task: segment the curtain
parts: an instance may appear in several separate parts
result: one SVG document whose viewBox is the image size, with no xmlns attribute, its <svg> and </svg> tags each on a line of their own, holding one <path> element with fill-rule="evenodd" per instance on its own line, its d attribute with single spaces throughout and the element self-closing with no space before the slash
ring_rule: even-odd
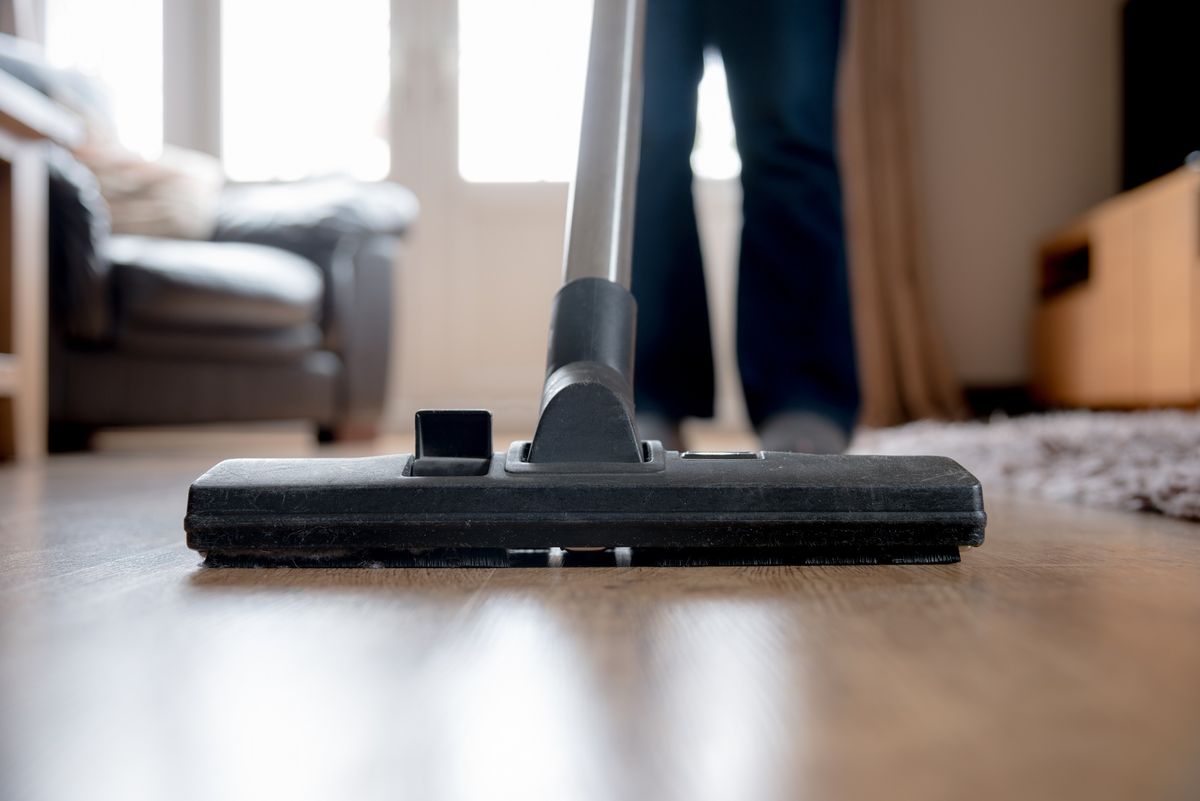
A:
<svg viewBox="0 0 1200 801">
<path fill-rule="evenodd" d="M 840 89 L 839 144 L 846 202 L 850 275 L 863 395 L 862 423 L 869 426 L 892 425 L 924 417 L 958 418 L 965 415 L 963 396 L 936 324 L 927 285 L 927 269 L 915 159 L 912 24 L 912 0 L 849 0 Z"/>
</svg>

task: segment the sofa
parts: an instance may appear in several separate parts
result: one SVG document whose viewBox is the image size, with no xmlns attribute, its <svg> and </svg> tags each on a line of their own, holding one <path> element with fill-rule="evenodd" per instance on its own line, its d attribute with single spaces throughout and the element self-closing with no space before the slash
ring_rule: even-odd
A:
<svg viewBox="0 0 1200 801">
<path fill-rule="evenodd" d="M 173 238 L 114 232 L 97 176 L 72 152 L 54 147 L 49 152 L 49 445 L 54 451 L 85 447 L 97 427 L 282 420 L 308 420 L 321 440 L 372 433 L 382 412 L 388 380 L 394 287 L 404 237 L 417 216 L 418 203 L 410 191 L 392 182 L 369 183 L 333 178 L 282 184 L 229 185 L 220 191 L 204 238 Z M 103 115 L 103 99 L 86 78 L 47 65 L 29 43 L 0 35 L 0 68 L 57 101 L 68 95 L 88 113 Z"/>
<path fill-rule="evenodd" d="M 57 451 L 82 447 L 98 427 L 276 420 L 310 420 L 320 440 L 371 433 L 382 411 L 386 392 L 392 332 L 393 281 L 403 236 L 418 213 L 414 196 L 400 185 L 328 180 L 290 184 L 231 186 L 222 193 L 215 232 L 208 242 L 109 233 L 103 200 L 89 171 L 64 150 L 50 157 L 50 377 L 49 396 L 50 446 Z"/>
</svg>

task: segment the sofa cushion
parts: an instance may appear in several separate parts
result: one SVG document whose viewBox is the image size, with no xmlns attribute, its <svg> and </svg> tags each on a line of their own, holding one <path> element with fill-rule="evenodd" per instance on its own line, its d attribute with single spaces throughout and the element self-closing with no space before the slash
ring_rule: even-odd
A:
<svg viewBox="0 0 1200 801">
<path fill-rule="evenodd" d="M 155 327 L 138 324 L 125 325 L 118 332 L 116 340 L 117 349 L 124 353 L 147 356 L 213 362 L 285 362 L 301 360 L 322 348 L 322 331 L 312 323 L 270 331 L 235 329 L 202 330 Z"/>
<path fill-rule="evenodd" d="M 117 308 L 122 324 L 190 329 L 272 330 L 318 322 L 324 286 L 322 275 L 315 265 L 300 256 L 274 248 L 254 244 L 204 242 L 132 236 L 112 236 L 106 250 L 113 269 Z"/>
</svg>

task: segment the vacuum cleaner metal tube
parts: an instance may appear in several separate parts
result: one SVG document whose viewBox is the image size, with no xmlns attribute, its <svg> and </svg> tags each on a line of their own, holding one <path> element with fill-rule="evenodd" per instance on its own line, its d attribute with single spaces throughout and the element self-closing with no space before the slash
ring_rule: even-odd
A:
<svg viewBox="0 0 1200 801">
<path fill-rule="evenodd" d="M 636 181 L 641 128 L 643 33 L 646 0 L 595 0 L 577 168 L 570 194 L 565 255 L 565 283 L 580 278 L 603 278 L 629 289 Z"/>
<path fill-rule="evenodd" d="M 640 138 L 643 29 L 646 0 L 595 0 L 577 169 L 568 214 L 564 286 L 556 296 L 550 332 L 546 375 L 538 424 L 528 454 L 529 464 L 572 463 L 580 469 L 603 470 L 614 463 L 633 464 L 643 461 L 643 450 L 636 428 L 632 390 L 636 305 L 630 292 L 633 216 Z"/>
</svg>

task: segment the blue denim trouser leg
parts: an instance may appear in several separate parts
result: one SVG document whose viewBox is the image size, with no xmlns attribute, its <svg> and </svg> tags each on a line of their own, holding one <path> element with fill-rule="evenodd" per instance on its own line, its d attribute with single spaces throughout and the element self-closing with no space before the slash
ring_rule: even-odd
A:
<svg viewBox="0 0 1200 801">
<path fill-rule="evenodd" d="M 703 4 L 694 0 L 647 0 L 643 122 L 635 215 L 632 290 L 638 302 L 635 378 L 635 403 L 640 412 L 652 411 L 676 419 L 688 416 L 708 417 L 713 414 L 713 362 L 708 311 L 697 223 L 693 204 L 690 156 L 695 137 L 697 89 L 702 73 L 705 42 Z"/>
<path fill-rule="evenodd" d="M 841 192 L 835 153 L 834 98 L 842 12 L 842 0 L 648 0 L 645 108 L 634 249 L 634 293 L 639 302 L 637 399 L 639 407 L 677 417 L 711 415 L 713 386 L 711 347 L 688 164 L 694 134 L 695 94 L 705 44 L 719 47 L 725 64 L 742 163 L 743 214 L 738 295 L 738 361 L 750 416 L 756 426 L 775 413 L 796 410 L 821 412 L 849 430 L 857 415 L 859 399 L 847 280 Z"/>
</svg>

